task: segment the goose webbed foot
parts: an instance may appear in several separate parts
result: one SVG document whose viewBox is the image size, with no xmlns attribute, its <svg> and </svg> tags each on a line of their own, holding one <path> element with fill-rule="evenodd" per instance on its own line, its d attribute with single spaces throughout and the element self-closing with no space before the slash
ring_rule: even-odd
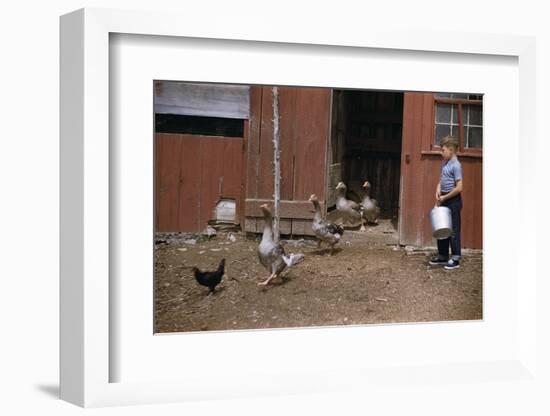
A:
<svg viewBox="0 0 550 416">
<path fill-rule="evenodd" d="M 272 279 L 276 277 L 276 274 L 271 274 L 270 277 L 265 280 L 265 281 L 258 283 L 258 286 L 267 286 Z"/>
</svg>

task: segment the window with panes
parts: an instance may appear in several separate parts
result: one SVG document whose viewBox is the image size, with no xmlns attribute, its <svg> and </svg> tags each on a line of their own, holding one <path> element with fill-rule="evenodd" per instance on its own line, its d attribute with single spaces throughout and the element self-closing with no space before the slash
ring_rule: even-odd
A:
<svg viewBox="0 0 550 416">
<path fill-rule="evenodd" d="M 483 146 L 483 133 L 482 112 L 483 96 L 478 94 L 436 93 L 434 96 L 434 139 L 432 148 L 439 148 L 441 139 L 449 135 L 459 138 L 459 152 L 480 154 Z"/>
</svg>

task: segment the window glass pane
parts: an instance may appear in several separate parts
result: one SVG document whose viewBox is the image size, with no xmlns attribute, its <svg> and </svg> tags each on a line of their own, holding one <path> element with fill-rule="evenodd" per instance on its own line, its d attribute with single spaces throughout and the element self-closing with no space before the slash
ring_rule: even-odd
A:
<svg viewBox="0 0 550 416">
<path fill-rule="evenodd" d="M 483 95 L 481 94 L 458 93 L 457 93 L 434 93 L 435 97 L 437 98 L 458 99 L 480 100 L 482 100 Z"/>
<path fill-rule="evenodd" d="M 482 126 L 482 107 L 473 105 L 471 106 L 464 106 L 469 108 L 470 115 L 469 122 L 465 124 L 473 125 L 478 126 Z"/>
<path fill-rule="evenodd" d="M 468 99 L 473 100 L 482 100 L 482 95 L 478 94 L 469 94 L 468 97 Z"/>
<path fill-rule="evenodd" d="M 439 145 L 443 137 L 450 135 L 450 126 L 448 125 L 436 125 L 435 128 L 435 141 L 437 145 Z"/>
<path fill-rule="evenodd" d="M 446 104 L 436 103 L 436 123 L 450 123 L 450 118 L 451 106 L 450 104 Z"/>
<path fill-rule="evenodd" d="M 466 147 L 471 148 L 482 148 L 482 127 L 465 127 L 465 137 Z"/>
<path fill-rule="evenodd" d="M 436 123 L 444 123 L 448 124 L 452 123 L 454 124 L 458 124 L 458 106 L 453 104 L 448 104 L 436 103 Z"/>
<path fill-rule="evenodd" d="M 483 132 L 482 125 L 482 105 L 465 104 L 451 104 L 438 102 L 436 97 L 435 107 L 435 121 L 434 125 L 435 133 L 435 137 L 434 144 L 440 145 L 442 138 L 448 135 L 459 138 L 463 132 L 464 137 L 463 144 L 464 148 L 482 148 L 482 136 Z M 483 101 L 483 94 L 441 93 L 435 96 L 443 99 L 460 100 L 470 99 L 469 100 Z M 459 107 L 462 111 L 459 124 Z"/>
</svg>

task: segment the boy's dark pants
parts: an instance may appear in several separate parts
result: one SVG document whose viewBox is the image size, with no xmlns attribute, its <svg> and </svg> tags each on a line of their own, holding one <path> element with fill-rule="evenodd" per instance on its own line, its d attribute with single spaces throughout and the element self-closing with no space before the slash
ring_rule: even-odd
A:
<svg viewBox="0 0 550 416">
<path fill-rule="evenodd" d="M 451 237 L 447 238 L 448 239 L 437 240 L 438 252 L 440 258 L 445 259 L 449 259 L 449 244 L 451 248 L 452 256 L 452 260 L 459 260 L 461 256 L 461 241 L 460 237 L 461 221 L 461 215 L 462 203 L 461 194 L 443 202 L 440 206 L 447 206 L 451 211 L 453 231 Z"/>
</svg>

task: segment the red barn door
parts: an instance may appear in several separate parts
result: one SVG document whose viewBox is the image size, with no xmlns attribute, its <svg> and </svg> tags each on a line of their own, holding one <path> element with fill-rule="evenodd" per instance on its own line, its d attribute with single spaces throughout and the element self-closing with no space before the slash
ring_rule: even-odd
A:
<svg viewBox="0 0 550 416">
<path fill-rule="evenodd" d="M 326 199 L 327 161 L 327 153 L 330 130 L 330 119 L 332 92 L 327 88 L 305 88 L 279 87 L 281 168 L 281 218 L 280 229 L 282 234 L 311 234 L 312 205 L 307 200 L 312 193 L 316 194 L 322 202 Z M 272 137 L 273 129 L 272 96 L 271 87 L 252 87 L 251 92 L 251 114 L 246 173 L 245 230 L 251 232 L 260 232 L 263 228 L 262 214 L 259 207 L 263 202 L 273 203 L 273 154 Z"/>
<path fill-rule="evenodd" d="M 243 138 L 181 134 L 155 133 L 155 199 L 156 203 L 155 216 L 156 231 L 165 232 L 198 232 L 203 230 L 211 219 L 215 219 L 214 210 L 218 201 L 223 198 L 228 198 L 236 201 L 238 212 L 242 203 L 242 164 Z"/>
<path fill-rule="evenodd" d="M 426 246 L 435 246 L 436 242 L 431 235 L 431 227 L 428 214 L 435 202 L 435 191 L 439 178 L 442 159 L 434 138 L 435 120 L 435 108 L 434 93 L 404 93 L 403 134 L 401 168 L 401 181 L 399 227 L 400 243 L 405 245 Z M 462 247 L 467 248 L 482 248 L 482 152 L 480 148 L 461 148 L 457 154 L 462 165 L 464 179 L 462 219 Z M 461 131 L 461 144 L 463 132 Z"/>
</svg>

